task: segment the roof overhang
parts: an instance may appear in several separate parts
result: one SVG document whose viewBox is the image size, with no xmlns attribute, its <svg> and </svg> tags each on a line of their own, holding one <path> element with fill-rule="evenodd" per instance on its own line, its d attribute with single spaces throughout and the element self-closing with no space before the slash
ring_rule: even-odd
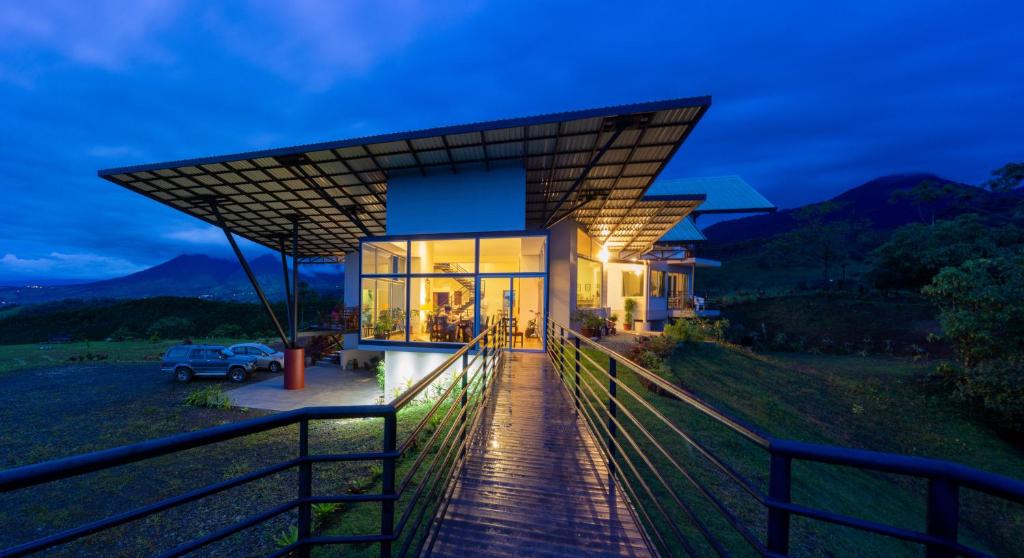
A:
<svg viewBox="0 0 1024 558">
<path fill-rule="evenodd" d="M 437 128 L 228 155 L 99 170 L 100 177 L 275 250 L 282 236 L 290 234 L 293 221 L 300 222 L 299 254 L 304 258 L 336 258 L 357 248 L 359 238 L 386 234 L 387 181 L 390 173 L 418 172 L 424 175 L 483 170 L 500 161 L 519 161 L 526 169 L 526 222 L 531 230 L 570 216 L 612 250 L 634 249 L 646 243 L 647 247 L 699 203 L 693 200 L 644 199 L 644 194 L 710 106 L 710 97 L 694 97 Z"/>
</svg>

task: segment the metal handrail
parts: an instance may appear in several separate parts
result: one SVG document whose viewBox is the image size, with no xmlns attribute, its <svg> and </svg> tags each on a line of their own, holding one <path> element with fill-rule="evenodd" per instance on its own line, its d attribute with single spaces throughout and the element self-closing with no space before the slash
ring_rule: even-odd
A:
<svg viewBox="0 0 1024 558">
<path fill-rule="evenodd" d="M 609 470 L 624 488 L 663 548 L 669 548 L 619 463 L 625 465 L 672 530 L 688 555 L 697 554 L 663 507 L 662 498 L 653 494 L 644 478 L 657 480 L 718 555 L 728 555 L 721 543 L 666 480 L 665 475 L 626 428 L 627 424 L 641 434 L 698 493 L 762 556 L 785 556 L 789 554 L 790 516 L 795 515 L 924 545 L 928 557 L 967 556 L 987 556 L 984 552 L 959 543 L 956 534 L 959 517 L 958 488 L 970 488 L 1010 502 L 1024 503 L 1024 481 L 990 473 L 947 461 L 795 441 L 770 437 L 732 418 L 695 395 L 668 382 L 624 356 L 549 318 L 547 324 L 548 352 L 561 380 L 608 461 Z M 792 503 L 792 460 L 801 460 L 928 479 L 927 530 L 921 532 Z M 765 494 L 672 421 L 619 378 L 619 364 L 671 396 L 730 429 L 768 453 L 770 460 L 768 473 L 769 491 Z M 637 415 L 620 403 L 620 392 L 630 397 L 689 445 L 709 463 L 741 485 L 767 513 L 767 532 L 764 542 L 757 540 L 734 512 L 678 462 Z M 608 358 L 608 365 L 599 364 L 580 345 Z M 639 458 L 639 464 L 629 456 L 628 448 Z M 647 466 L 643 475 L 637 464 Z"/>
<path fill-rule="evenodd" d="M 506 363 L 507 336 L 495 335 L 495 327 L 488 328 L 388 405 L 309 407 L 144 442 L 26 466 L 0 472 L 0 494 L 146 460 L 291 425 L 298 424 L 299 456 L 273 465 L 60 532 L 0 550 L 0 557 L 7 558 L 35 553 L 291 469 L 299 470 L 299 488 L 297 497 L 169 550 L 160 556 L 181 556 L 297 508 L 299 540 L 271 554 L 308 556 L 310 548 L 323 545 L 380 543 L 380 556 L 392 556 L 392 544 L 400 539 L 415 509 L 420 511 L 414 529 L 407 533 L 400 554 L 404 555 L 413 545 L 418 554 L 434 531 L 426 529 L 421 539 L 415 539 L 424 516 L 441 505 L 432 498 L 449 493 L 456 470 L 464 458 L 468 435 L 478 420 L 488 387 Z M 383 450 L 337 454 L 309 454 L 308 427 L 311 420 L 349 419 L 354 418 L 383 418 Z M 367 494 L 312 495 L 312 463 L 378 461 L 383 463 L 381 491 Z M 311 505 L 338 502 L 378 502 L 382 508 L 379 534 L 339 536 L 315 535 L 312 531 Z M 451 382 L 399 447 L 397 439 L 397 413 L 416 399 L 430 385 L 455 366 Z M 440 427 L 429 437 L 400 482 L 396 483 L 396 462 L 409 454 L 428 422 L 442 411 L 447 400 L 451 403 L 438 423 L 452 423 L 442 438 Z M 395 505 L 415 486 L 397 526 Z M 421 478 L 415 479 L 430 453 L 434 455 Z M 435 446 L 447 447 L 447 451 L 432 451 Z"/>
</svg>

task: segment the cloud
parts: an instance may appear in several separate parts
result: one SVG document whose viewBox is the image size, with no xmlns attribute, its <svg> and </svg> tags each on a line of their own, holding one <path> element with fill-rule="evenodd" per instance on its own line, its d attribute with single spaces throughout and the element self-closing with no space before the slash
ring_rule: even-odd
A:
<svg viewBox="0 0 1024 558">
<path fill-rule="evenodd" d="M 124 259 L 87 253 L 71 254 L 52 252 L 47 257 L 31 258 L 21 258 L 8 252 L 0 260 L 0 276 L 11 278 L 22 277 L 26 278 L 44 276 L 52 278 L 98 278 L 119 276 L 136 272 L 145 268 Z"/>
<path fill-rule="evenodd" d="M 168 239 L 194 244 L 213 245 L 219 246 L 227 244 L 224 234 L 221 230 L 211 226 L 181 229 L 165 233 L 164 237 Z"/>
</svg>

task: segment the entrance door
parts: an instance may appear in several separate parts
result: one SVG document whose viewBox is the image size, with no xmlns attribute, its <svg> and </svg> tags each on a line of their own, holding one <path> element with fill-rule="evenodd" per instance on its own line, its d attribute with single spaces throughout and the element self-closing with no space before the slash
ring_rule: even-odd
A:
<svg viewBox="0 0 1024 558">
<path fill-rule="evenodd" d="M 544 277 L 527 277 L 509 276 L 507 277 L 484 277 L 480 279 L 480 330 L 495 324 L 508 336 L 508 346 L 514 350 L 525 350 L 540 351 L 544 350 Z"/>
</svg>

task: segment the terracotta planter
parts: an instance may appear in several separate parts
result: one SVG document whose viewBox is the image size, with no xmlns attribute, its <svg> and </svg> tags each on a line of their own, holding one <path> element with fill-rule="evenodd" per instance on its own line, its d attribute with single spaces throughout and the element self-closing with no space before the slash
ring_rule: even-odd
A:
<svg viewBox="0 0 1024 558">
<path fill-rule="evenodd" d="M 285 350 L 284 377 L 284 388 L 288 390 L 303 389 L 304 385 L 305 359 L 305 350 L 302 348 L 289 348 Z"/>
</svg>

